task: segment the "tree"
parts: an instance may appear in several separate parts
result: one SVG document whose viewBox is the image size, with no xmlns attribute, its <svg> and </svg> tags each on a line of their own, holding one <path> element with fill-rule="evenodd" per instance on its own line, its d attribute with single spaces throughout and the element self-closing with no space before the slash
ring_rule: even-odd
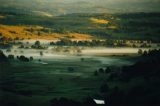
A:
<svg viewBox="0 0 160 106">
<path fill-rule="evenodd" d="M 31 55 L 30 60 L 31 61 L 33 61 L 33 57 Z"/>
<path fill-rule="evenodd" d="M 24 48 L 24 45 L 22 45 L 18 48 Z"/>
<path fill-rule="evenodd" d="M 26 44 L 29 44 L 29 42 L 26 42 Z"/>
<path fill-rule="evenodd" d="M 38 34 L 39 37 L 41 34 L 41 32 L 39 30 L 37 34 Z"/>
<path fill-rule="evenodd" d="M 146 50 L 143 52 L 143 56 L 147 56 L 147 54 L 148 54 Z"/>
<path fill-rule="evenodd" d="M 94 74 L 96 76 L 98 76 L 98 71 L 95 71 Z"/>
<path fill-rule="evenodd" d="M 18 61 L 19 60 L 19 56 L 17 56 Z"/>
<path fill-rule="evenodd" d="M 143 53 L 142 49 L 139 49 L 138 52 L 139 55 L 142 55 Z"/>
<path fill-rule="evenodd" d="M 35 44 L 35 46 L 40 46 L 40 41 L 36 41 Z"/>
<path fill-rule="evenodd" d="M 109 68 L 108 66 L 105 70 L 105 72 L 106 74 L 111 72 L 110 66 Z"/>
<path fill-rule="evenodd" d="M 74 68 L 72 67 L 68 67 L 68 71 L 71 72 L 75 71 L 74 70 Z"/>
<path fill-rule="evenodd" d="M 104 73 L 104 69 L 102 68 L 100 68 L 99 71 L 100 73 Z"/>
<path fill-rule="evenodd" d="M 43 52 L 41 50 L 40 52 L 40 56 L 43 56 Z"/>
<path fill-rule="evenodd" d="M 14 59 L 14 55 L 8 55 L 8 59 Z"/>
<path fill-rule="evenodd" d="M 3 51 L 0 50 L 0 63 L 3 62 L 8 62 L 8 60 L 6 56 L 4 55 Z"/>
<path fill-rule="evenodd" d="M 41 62 L 43 60 L 40 59 L 37 61 Z"/>
<path fill-rule="evenodd" d="M 21 61 L 25 62 L 29 62 L 29 59 L 22 55 L 22 57 L 21 55 L 18 59 Z"/>
<path fill-rule="evenodd" d="M 35 29 L 31 28 L 28 30 L 32 33 L 35 31 L 33 30 Z"/>
<path fill-rule="evenodd" d="M 84 60 L 84 58 L 81 58 L 82 63 Z"/>
<path fill-rule="evenodd" d="M 2 33 L 0 33 L 0 38 L 2 35 Z"/>
</svg>

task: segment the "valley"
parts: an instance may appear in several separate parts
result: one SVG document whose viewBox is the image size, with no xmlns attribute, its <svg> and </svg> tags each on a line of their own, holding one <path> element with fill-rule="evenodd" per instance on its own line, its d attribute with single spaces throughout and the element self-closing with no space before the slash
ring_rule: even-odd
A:
<svg viewBox="0 0 160 106">
<path fill-rule="evenodd" d="M 0 7 L 0 106 L 60 106 L 67 105 L 71 106 L 88 105 L 94 105 L 99 104 L 95 101 L 102 101 L 106 106 L 121 105 L 137 105 L 146 106 L 146 104 L 160 104 L 159 98 L 160 98 L 160 47 L 160 19 L 159 0 L 135 0 L 133 1 L 125 0 L 98 0 L 29 0 L 1 0 Z"/>
</svg>

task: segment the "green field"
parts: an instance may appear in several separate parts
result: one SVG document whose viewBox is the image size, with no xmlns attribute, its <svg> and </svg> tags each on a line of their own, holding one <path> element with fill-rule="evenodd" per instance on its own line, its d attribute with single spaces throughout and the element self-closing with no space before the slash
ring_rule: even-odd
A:
<svg viewBox="0 0 160 106">
<path fill-rule="evenodd" d="M 104 67 L 104 68 L 109 66 L 112 67 L 113 71 L 119 68 L 120 66 L 113 63 L 118 62 L 124 62 L 124 64 L 129 64 L 133 63 L 133 60 L 132 60 L 127 57 L 97 57 L 98 58 L 103 58 L 107 60 L 107 58 L 108 58 L 108 62 L 103 64 L 100 60 L 96 60 L 92 58 L 86 58 L 82 61 L 80 57 L 79 57 L 75 59 L 69 58 L 71 59 L 59 59 L 61 60 L 56 59 L 52 59 L 48 60 L 49 59 L 45 59 L 43 60 L 49 64 L 42 64 L 36 60 L 33 61 L 28 63 L 24 62 L 21 62 L 17 60 L 13 60 L 11 63 L 12 68 L 9 68 L 8 73 L 7 71 L 7 76 L 1 80 L 1 83 L 4 83 L 2 92 L 0 95 L 3 97 L 2 100 L 7 103 L 16 103 L 21 106 L 48 106 L 51 99 L 56 98 L 64 97 L 72 99 L 77 101 L 81 101 L 82 102 L 85 98 L 89 96 L 97 98 L 99 98 L 101 94 L 99 90 L 101 85 L 106 82 L 109 83 L 109 84 L 111 88 L 117 85 L 119 83 L 111 81 L 107 81 L 109 74 L 102 73 L 97 76 L 94 75 L 95 70 L 99 68 Z M 74 68 L 70 70 L 69 67 L 70 67 Z M 109 63 L 108 65 L 106 64 Z M 125 87 L 124 85 L 123 88 Z"/>
</svg>

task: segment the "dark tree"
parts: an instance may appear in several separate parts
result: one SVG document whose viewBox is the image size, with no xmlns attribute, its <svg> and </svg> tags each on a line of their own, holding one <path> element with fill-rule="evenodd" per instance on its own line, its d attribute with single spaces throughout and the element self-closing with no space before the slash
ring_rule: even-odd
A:
<svg viewBox="0 0 160 106">
<path fill-rule="evenodd" d="M 8 59 L 14 59 L 14 55 L 8 55 Z"/>
<path fill-rule="evenodd" d="M 105 70 L 105 72 L 106 74 L 111 72 L 111 68 L 109 67 L 108 66 Z"/>
<path fill-rule="evenodd" d="M 142 49 L 139 49 L 138 52 L 139 55 L 142 55 L 143 53 Z"/>
<path fill-rule="evenodd" d="M 43 52 L 41 50 L 40 52 L 40 56 L 43 56 Z"/>
<path fill-rule="evenodd" d="M 35 44 L 35 46 L 40 46 L 40 41 L 36 41 Z"/>
<path fill-rule="evenodd" d="M 98 71 L 95 71 L 94 74 L 94 76 L 98 76 Z"/>
<path fill-rule="evenodd" d="M 147 56 L 147 54 L 148 54 L 146 50 L 143 52 L 143 56 Z"/>
<path fill-rule="evenodd" d="M 33 61 L 33 57 L 31 55 L 30 60 L 31 61 Z"/>
<path fill-rule="evenodd" d="M 22 56 L 19 57 L 19 60 L 25 62 L 29 62 L 29 59 L 22 55 Z"/>
<path fill-rule="evenodd" d="M 104 69 L 102 68 L 101 67 L 98 71 L 100 72 L 98 73 L 104 73 Z"/>
<path fill-rule="evenodd" d="M 8 59 L 7 58 L 1 50 L 0 51 L 0 63 L 3 62 L 8 62 Z"/>
<path fill-rule="evenodd" d="M 82 63 L 84 60 L 84 58 L 81 58 Z"/>
<path fill-rule="evenodd" d="M 71 72 L 75 71 L 74 70 L 74 68 L 72 67 L 68 67 L 68 71 Z"/>
</svg>

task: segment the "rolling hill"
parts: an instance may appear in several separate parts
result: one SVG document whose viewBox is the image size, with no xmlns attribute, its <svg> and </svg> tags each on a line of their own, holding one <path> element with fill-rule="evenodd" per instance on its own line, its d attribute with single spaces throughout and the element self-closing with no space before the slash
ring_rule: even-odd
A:
<svg viewBox="0 0 160 106">
<path fill-rule="evenodd" d="M 160 17 L 160 13 L 144 13 L 114 14 L 110 14 L 102 13 L 104 14 L 99 13 L 95 14 L 89 13 L 91 14 L 80 13 L 70 14 L 58 16 L 48 17 L 49 16 L 35 15 L 17 14 L 9 13 L 1 13 L 0 23 L 2 27 L 3 26 L 4 25 L 10 28 L 10 27 L 14 26 L 21 27 L 32 26 L 40 26 L 44 28 L 44 29 L 49 28 L 51 32 L 51 33 L 58 34 L 62 36 L 75 33 L 78 34 L 83 34 L 89 36 L 91 36 L 102 39 L 127 39 L 150 40 L 158 42 L 160 41 L 160 20 L 159 22 Z M 40 31 L 41 35 L 47 35 L 51 36 L 50 32 L 44 32 L 46 33 Z M 71 36 L 67 38 L 72 38 Z M 22 37 L 25 38 L 29 38 L 27 37 Z M 4 34 L 5 36 L 8 34 Z M 35 33 L 32 34 L 35 35 Z M 20 34 L 22 33 L 17 33 Z"/>
<path fill-rule="evenodd" d="M 86 34 L 72 33 L 64 34 L 56 33 L 52 32 L 50 28 L 46 28 L 39 26 L 12 26 L 4 25 L 0 25 L 0 33 L 3 37 L 11 39 L 38 39 L 53 40 L 57 40 L 61 39 L 68 38 L 72 40 L 89 40 L 94 39 L 94 37 Z"/>
</svg>

